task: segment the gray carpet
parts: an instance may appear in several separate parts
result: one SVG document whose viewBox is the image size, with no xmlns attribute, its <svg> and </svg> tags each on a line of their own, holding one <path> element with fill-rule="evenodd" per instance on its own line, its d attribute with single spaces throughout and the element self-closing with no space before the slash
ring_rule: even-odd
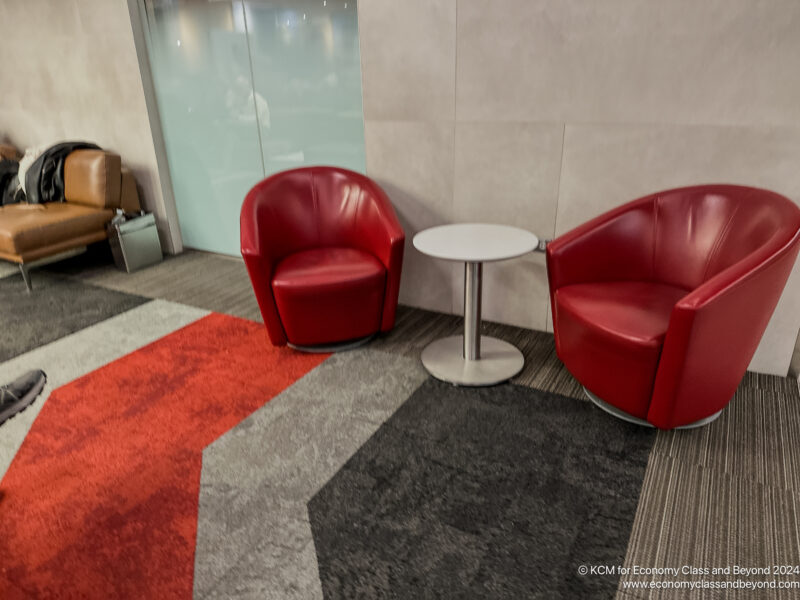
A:
<svg viewBox="0 0 800 600">
<path fill-rule="evenodd" d="M 101 245 L 80 256 L 48 266 L 47 270 L 72 277 L 84 282 L 124 292 L 162 299 L 261 322 L 262 318 L 242 259 L 188 250 L 180 255 L 166 257 L 163 263 L 130 274 L 114 269 L 109 252 Z M 552 334 L 483 321 L 482 334 L 502 338 L 518 346 L 525 356 L 525 366 L 513 382 L 577 398 L 584 398 L 581 388 L 556 357 Z M 394 331 L 389 335 L 380 337 L 371 343 L 371 348 L 404 355 L 417 359 L 422 349 L 435 339 L 463 332 L 463 321 L 461 317 L 399 305 Z"/>
<path fill-rule="evenodd" d="M 34 290 L 30 294 L 26 289 L 20 274 L 0 278 L 0 332 L 0 363 L 128 310 L 148 301 L 147 298 L 86 284 L 39 270 L 32 272 Z"/>
<path fill-rule="evenodd" d="M 533 331 L 519 327 L 484 321 L 481 327 L 481 334 L 499 338 L 512 343 L 522 351 L 525 361 L 523 369 L 512 381 L 516 383 L 580 399 L 585 399 L 582 388 L 557 358 L 552 333 Z M 395 329 L 389 335 L 378 338 L 370 346 L 378 349 L 408 356 L 418 359 L 425 346 L 439 338 L 463 333 L 463 317 L 456 315 L 450 315 L 404 306 L 398 306 Z"/>
<path fill-rule="evenodd" d="M 335 354 L 204 449 L 199 505 L 194 577 L 194 597 L 200 599 L 319 600 L 323 599 L 313 538 L 306 505 L 313 496 L 428 377 L 417 359 L 364 349 Z"/>
<path fill-rule="evenodd" d="M 162 263 L 131 273 L 126 273 L 115 268 L 106 244 L 90 246 L 88 253 L 45 267 L 51 272 L 70 276 L 84 282 L 123 292 L 170 301 L 261 322 L 261 314 L 242 259 L 188 250 L 180 255 L 167 255 Z"/>
<path fill-rule="evenodd" d="M 651 453 L 624 564 L 654 566 L 693 565 L 704 567 L 787 565 L 800 565 L 800 396 L 796 381 L 775 377 L 747 374 L 733 400 L 716 421 L 701 429 L 685 431 L 659 431 Z M 652 590 L 624 588 L 629 582 L 663 580 L 662 576 L 621 577 L 618 598 L 642 600 L 684 598 L 689 600 L 771 598 L 800 599 L 799 589 L 781 589 L 759 592 L 743 589 Z M 757 581 L 781 579 L 797 583 L 797 576 L 781 577 L 761 576 L 748 578 Z M 738 578 L 732 575 L 717 578 L 730 581 Z"/>
<path fill-rule="evenodd" d="M 690 432 L 659 432 L 650 455 L 624 564 L 651 566 L 743 564 L 747 566 L 800 563 L 800 393 L 797 380 L 747 372 L 728 410 L 706 429 Z M 258 309 L 241 261 L 192 251 L 131 275 L 118 272 L 108 260 L 88 265 L 85 257 L 51 267 L 84 282 L 155 298 L 161 298 L 257 320 Z M 261 489 L 262 500 L 251 514 L 238 503 L 236 494 L 219 504 L 219 514 L 209 514 L 207 520 L 221 519 L 233 503 L 250 530 L 263 523 L 262 531 L 282 541 L 257 547 L 248 560 L 231 567 L 241 555 L 227 547 L 204 559 L 196 576 L 214 578 L 212 563 L 230 568 L 212 597 L 293 598 L 322 597 L 318 581 L 310 587 L 299 586 L 299 581 L 310 581 L 307 570 L 317 565 L 311 541 L 297 555 L 287 551 L 282 539 L 297 532 L 292 526 L 271 529 L 264 520 L 265 506 L 284 510 L 275 489 Z M 518 344 L 525 356 L 525 368 L 514 382 L 576 399 L 582 397 L 580 387 L 557 359 L 552 335 L 486 322 L 483 331 Z M 460 317 L 400 306 L 395 331 L 374 341 L 368 348 L 392 353 L 395 363 L 409 361 L 419 366 L 419 352 L 429 341 L 460 331 Z M 746 592 L 703 590 L 683 591 L 622 589 L 627 579 L 622 577 L 618 598 L 749 598 Z M 343 435 L 327 428 L 315 437 L 319 442 L 323 433 L 336 442 L 334 455 L 320 451 L 307 455 L 298 451 L 297 474 L 319 467 L 320 462 L 345 460 L 344 439 L 358 447 L 361 442 L 351 440 L 352 430 Z M 338 420 L 338 403 L 330 401 L 358 383 L 349 369 L 321 400 Z M 224 545 L 232 538 L 231 530 L 223 527 L 208 534 L 208 543 Z M 274 422 L 287 440 L 298 427 L 286 418 Z M 800 598 L 796 590 L 778 590 L 771 598 Z M 325 480 L 308 475 L 316 490 Z M 304 451 L 324 447 L 323 443 L 300 446 Z M 263 444 L 253 450 L 253 457 L 265 452 Z M 330 367 L 350 368 L 334 361 Z M 246 544 L 236 549 L 251 552 Z"/>
<path fill-rule="evenodd" d="M 612 598 L 616 592 L 617 577 L 578 576 L 578 565 L 619 565 L 623 561 L 655 432 L 616 420 L 585 402 L 514 385 L 475 389 L 457 388 L 429 378 L 314 497 L 308 507 L 325 598 L 381 597 L 392 598 Z"/>
</svg>

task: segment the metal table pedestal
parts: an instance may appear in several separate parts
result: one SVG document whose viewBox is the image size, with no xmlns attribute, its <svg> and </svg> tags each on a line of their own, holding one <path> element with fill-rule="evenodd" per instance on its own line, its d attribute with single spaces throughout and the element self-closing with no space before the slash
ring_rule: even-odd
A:
<svg viewBox="0 0 800 600">
<path fill-rule="evenodd" d="M 515 346 L 500 339 L 480 336 L 482 283 L 482 262 L 465 262 L 464 308 L 464 336 L 453 336 L 440 339 L 427 346 L 422 352 L 421 359 L 424 366 L 435 378 L 454 384 L 468 386 L 483 386 L 496 384 L 507 380 L 519 373 L 524 365 L 523 355 Z"/>
</svg>

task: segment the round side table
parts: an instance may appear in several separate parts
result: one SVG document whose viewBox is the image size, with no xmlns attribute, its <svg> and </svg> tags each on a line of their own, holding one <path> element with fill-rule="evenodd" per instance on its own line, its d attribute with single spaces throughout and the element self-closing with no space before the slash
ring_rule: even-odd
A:
<svg viewBox="0 0 800 600">
<path fill-rule="evenodd" d="M 535 250 L 539 242 L 535 235 L 523 229 L 510 226 L 474 223 L 445 225 L 424 230 L 416 234 L 413 239 L 414 248 L 425 254 L 440 259 L 465 262 L 464 295 L 464 336 L 451 336 L 434 341 L 423 350 L 421 358 L 424 366 L 434 377 L 453 384 L 469 386 L 481 386 L 497 384 L 511 378 L 521 370 L 524 364 L 523 354 L 512 344 L 496 338 L 480 336 L 482 285 L 482 263 L 505 260 L 521 256 Z"/>
</svg>

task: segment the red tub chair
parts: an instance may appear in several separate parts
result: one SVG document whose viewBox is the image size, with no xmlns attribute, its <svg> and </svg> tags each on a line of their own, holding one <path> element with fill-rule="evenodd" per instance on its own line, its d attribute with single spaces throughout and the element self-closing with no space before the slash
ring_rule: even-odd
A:
<svg viewBox="0 0 800 600">
<path fill-rule="evenodd" d="M 622 418 L 664 429 L 705 424 L 714 419 L 729 402 L 745 372 L 780 297 L 800 248 L 800 209 L 788 199 L 771 191 L 732 185 L 701 185 L 656 193 L 621 206 L 557 238 L 547 246 L 547 263 L 557 355 L 597 404 Z"/>
<path fill-rule="evenodd" d="M 300 168 L 278 173 L 258 183 L 246 196 L 241 212 L 241 250 L 271 342 L 276 346 L 288 344 L 296 348 L 312 350 L 360 341 L 393 328 L 398 297 L 404 246 L 404 234 L 388 198 L 377 184 L 363 175 L 341 168 L 316 166 Z"/>
</svg>

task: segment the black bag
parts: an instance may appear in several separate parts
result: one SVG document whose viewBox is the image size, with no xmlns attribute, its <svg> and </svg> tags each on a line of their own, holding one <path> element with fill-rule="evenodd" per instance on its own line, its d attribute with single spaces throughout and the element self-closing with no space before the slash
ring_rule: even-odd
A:
<svg viewBox="0 0 800 600">
<path fill-rule="evenodd" d="M 64 162 L 68 154 L 74 150 L 81 149 L 101 149 L 97 145 L 85 142 L 62 142 L 49 148 L 36 159 L 25 174 L 25 186 L 28 203 L 64 202 Z"/>
<path fill-rule="evenodd" d="M 0 205 L 12 204 L 20 201 L 24 198 L 24 194 L 19 187 L 18 173 L 19 164 L 16 160 L 4 159 L 0 161 Z"/>
</svg>

